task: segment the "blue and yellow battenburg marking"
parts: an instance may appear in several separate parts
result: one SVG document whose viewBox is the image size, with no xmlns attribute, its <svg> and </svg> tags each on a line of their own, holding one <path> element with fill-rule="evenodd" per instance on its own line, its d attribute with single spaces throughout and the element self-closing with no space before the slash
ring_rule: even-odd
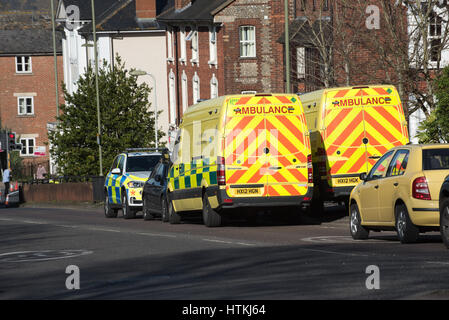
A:
<svg viewBox="0 0 449 320">
<path fill-rule="evenodd" d="M 122 204 L 121 192 L 121 188 L 124 187 L 127 193 L 128 198 L 129 197 L 130 189 L 127 184 L 131 181 L 140 181 L 145 182 L 147 179 L 128 174 L 120 175 L 109 173 L 106 178 L 105 183 L 106 188 L 108 193 L 109 201 L 114 204 Z M 134 194 L 130 194 L 138 200 L 141 200 L 142 188 L 133 188 Z"/>
</svg>

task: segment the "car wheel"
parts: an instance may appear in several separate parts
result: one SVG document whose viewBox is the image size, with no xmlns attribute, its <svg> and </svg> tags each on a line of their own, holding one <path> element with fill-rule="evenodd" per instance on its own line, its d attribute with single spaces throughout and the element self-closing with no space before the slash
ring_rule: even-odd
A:
<svg viewBox="0 0 449 320">
<path fill-rule="evenodd" d="M 143 195 L 143 209 L 142 207 L 143 215 L 143 219 L 147 221 L 150 220 L 152 220 L 154 218 L 152 214 L 150 212 L 148 204 L 148 200 L 147 200 L 145 195 Z"/>
<path fill-rule="evenodd" d="M 416 242 L 419 236 L 419 229 L 412 222 L 409 216 L 407 208 L 404 204 L 399 204 L 401 205 L 396 206 L 395 210 L 396 218 L 396 227 L 399 240 L 403 243 L 412 243 Z"/>
<path fill-rule="evenodd" d="M 122 207 L 123 217 L 126 219 L 131 219 L 135 218 L 135 211 L 134 211 L 129 207 L 126 191 L 123 191 L 122 202 Z"/>
<path fill-rule="evenodd" d="M 161 218 L 162 222 L 168 222 L 169 220 L 169 215 L 167 205 L 167 200 L 162 197 L 161 200 Z"/>
<path fill-rule="evenodd" d="M 363 227 L 361 223 L 361 219 L 358 207 L 356 203 L 352 203 L 350 207 L 350 231 L 351 235 L 354 240 L 363 240 L 368 239 L 369 235 L 369 230 Z"/>
<path fill-rule="evenodd" d="M 443 242 L 448 249 L 449 249 L 449 199 L 444 199 L 441 209 L 440 214 L 440 231 Z"/>
<path fill-rule="evenodd" d="M 221 226 L 222 222 L 222 218 L 220 214 L 211 208 L 208 198 L 206 193 L 204 193 L 203 198 L 203 211 L 202 209 L 203 220 L 204 224 L 208 227 L 217 227 Z"/>
<path fill-rule="evenodd" d="M 109 197 L 107 193 L 105 194 L 104 207 L 104 212 L 106 217 L 109 218 L 116 218 L 118 214 L 116 213 L 118 213 L 117 209 L 112 209 L 109 201 Z"/>
<path fill-rule="evenodd" d="M 170 201 L 168 207 L 168 222 L 171 224 L 179 224 L 181 221 L 181 217 L 174 209 L 172 201 Z"/>
</svg>

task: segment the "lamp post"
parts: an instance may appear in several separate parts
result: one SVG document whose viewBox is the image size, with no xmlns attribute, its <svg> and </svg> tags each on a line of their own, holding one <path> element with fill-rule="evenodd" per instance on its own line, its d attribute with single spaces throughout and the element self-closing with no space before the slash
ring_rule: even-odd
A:
<svg viewBox="0 0 449 320">
<path fill-rule="evenodd" d="M 156 83 L 156 79 L 153 74 L 150 73 L 142 70 L 134 70 L 130 72 L 131 75 L 136 76 L 142 76 L 147 75 L 151 77 L 153 81 L 154 85 L 154 95 L 155 113 L 155 145 L 157 149 L 158 147 L 158 115 L 157 98 Z"/>
<path fill-rule="evenodd" d="M 93 35 L 94 47 L 95 69 L 95 81 L 96 93 L 97 115 L 97 124 L 98 128 L 97 137 L 97 141 L 99 149 L 100 174 L 100 176 L 103 176 L 102 152 L 101 141 L 101 129 L 100 110 L 99 95 L 98 72 L 98 62 L 97 47 L 96 28 L 95 11 L 94 4 L 94 0 L 91 0 L 92 14 Z"/>
</svg>

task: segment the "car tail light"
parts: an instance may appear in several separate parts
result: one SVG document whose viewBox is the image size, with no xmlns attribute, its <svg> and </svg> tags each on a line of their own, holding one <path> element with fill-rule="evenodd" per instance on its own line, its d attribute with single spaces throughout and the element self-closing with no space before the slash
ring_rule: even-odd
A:
<svg viewBox="0 0 449 320">
<path fill-rule="evenodd" d="M 308 183 L 313 183 L 313 170 L 312 155 L 308 155 L 307 160 L 308 176 Z"/>
<path fill-rule="evenodd" d="M 217 173 L 217 177 L 218 185 L 226 185 L 225 165 L 225 158 L 223 157 L 218 157 L 217 160 L 217 166 L 218 164 Z"/>
<path fill-rule="evenodd" d="M 427 181 L 425 177 L 419 177 L 413 181 L 412 188 L 412 194 L 413 198 L 423 200 L 431 200 L 431 197 Z"/>
</svg>

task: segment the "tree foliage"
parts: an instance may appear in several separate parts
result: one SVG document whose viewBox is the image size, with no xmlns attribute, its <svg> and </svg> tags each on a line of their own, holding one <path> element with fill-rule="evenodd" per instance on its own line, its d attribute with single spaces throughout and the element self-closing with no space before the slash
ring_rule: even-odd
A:
<svg viewBox="0 0 449 320">
<path fill-rule="evenodd" d="M 154 135 L 155 117 L 148 100 L 151 90 L 147 84 L 137 84 L 137 77 L 130 75 L 118 55 L 113 67 L 104 63 L 98 73 L 101 128 L 101 139 L 103 162 L 103 174 L 107 173 L 116 155 L 128 148 L 154 147 Z M 95 79 L 94 69 L 89 65 L 84 75 L 79 78 L 76 92 L 70 94 L 64 87 L 65 104 L 61 106 L 61 114 L 58 118 L 57 129 L 49 133 L 49 140 L 51 144 L 51 153 L 54 155 L 59 173 L 66 175 L 99 175 L 99 150 L 97 142 L 97 134 L 98 130 Z M 163 132 L 158 131 L 159 138 L 163 136 Z"/>
<path fill-rule="evenodd" d="M 418 137 L 420 143 L 438 143 L 442 142 L 447 143 L 449 142 L 449 125 L 448 127 L 449 119 L 449 66 L 444 69 L 442 73 L 435 82 L 435 93 L 436 107 L 425 121 L 420 125 Z"/>
</svg>

